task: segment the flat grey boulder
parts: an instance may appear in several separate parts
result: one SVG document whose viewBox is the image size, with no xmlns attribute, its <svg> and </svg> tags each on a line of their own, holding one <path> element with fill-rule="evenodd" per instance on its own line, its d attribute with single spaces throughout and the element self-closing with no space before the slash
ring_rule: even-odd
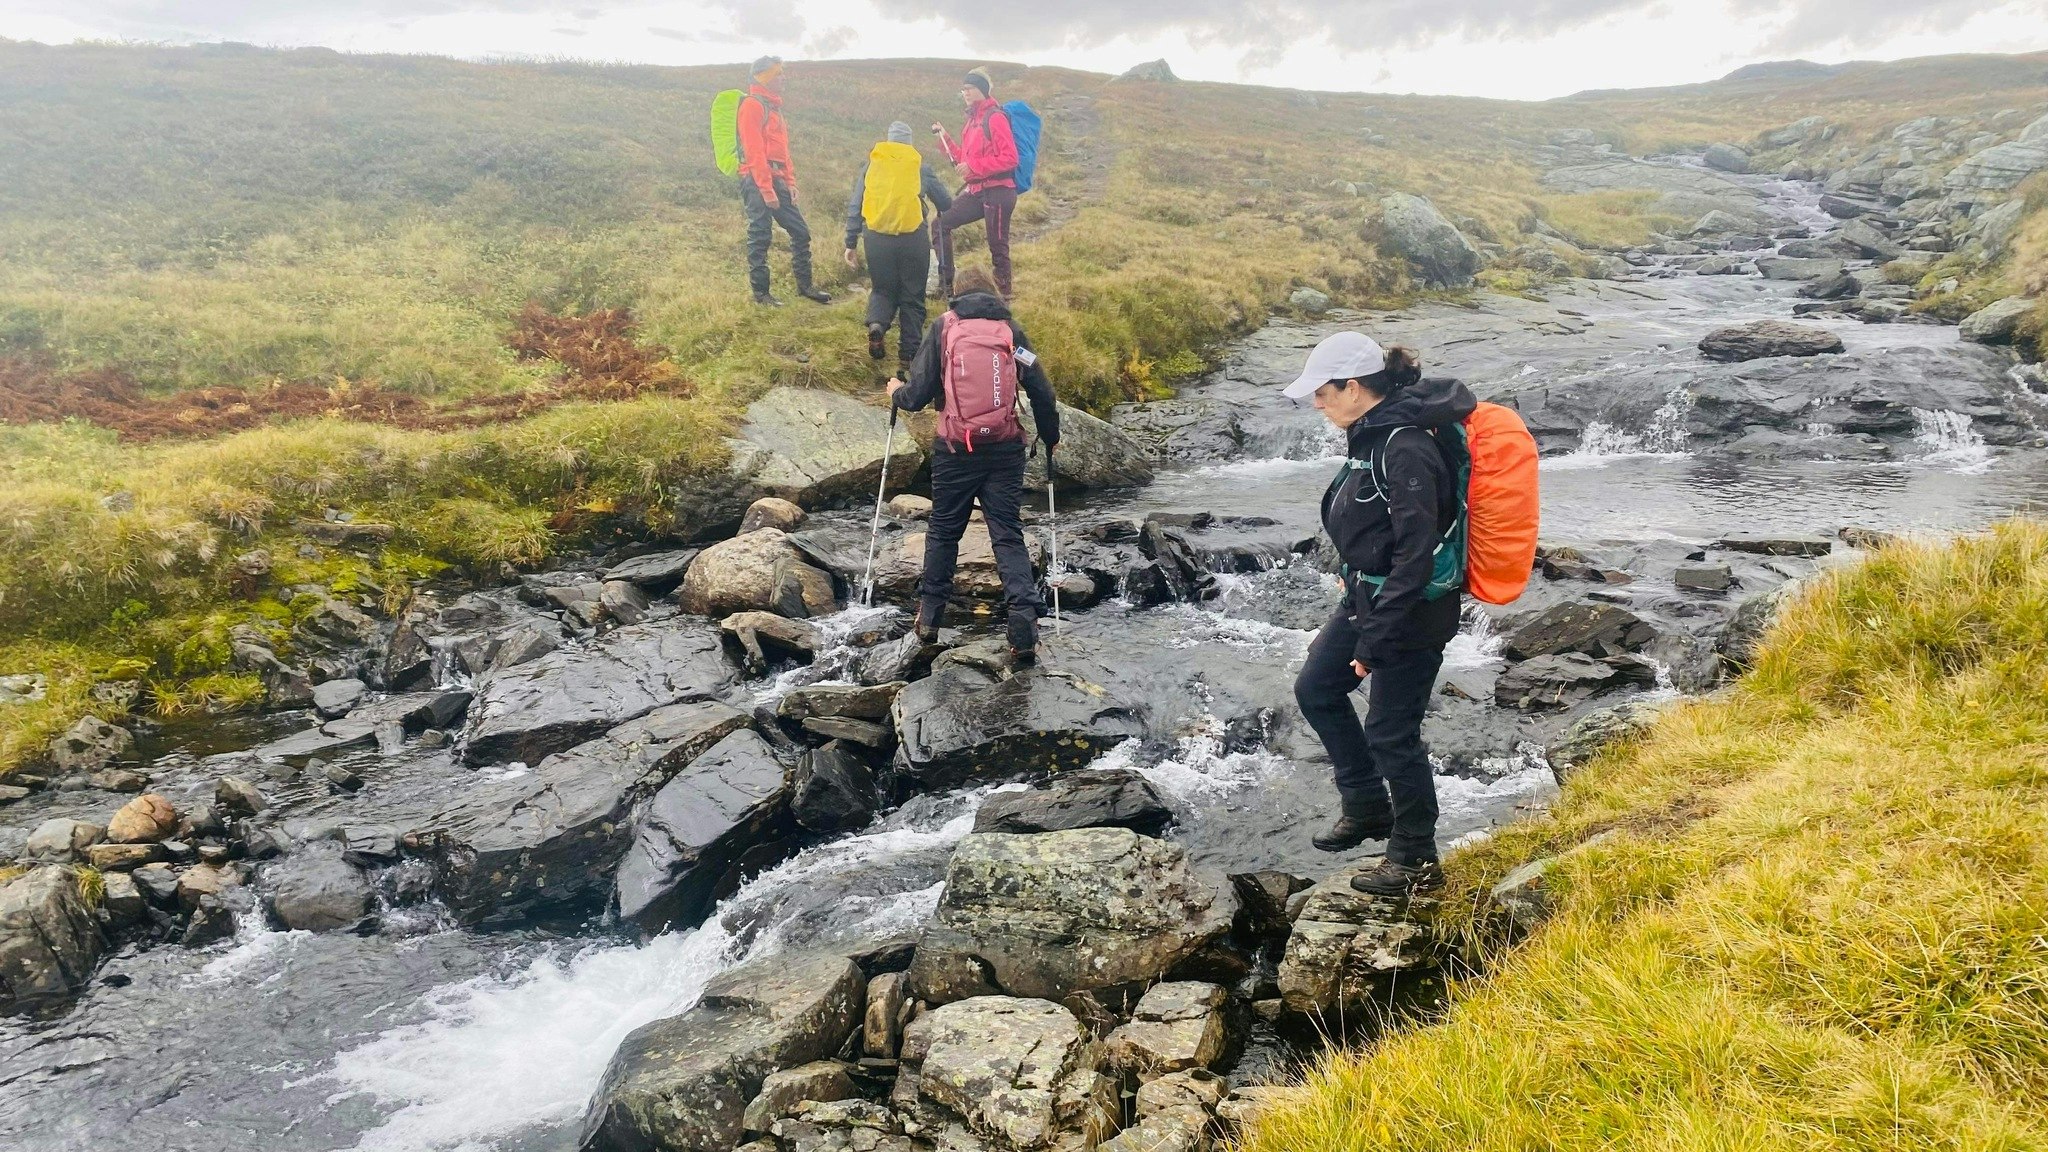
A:
<svg viewBox="0 0 2048 1152">
<path fill-rule="evenodd" d="M 1986 148 L 1969 157 L 1948 172 L 1943 184 L 1950 192 L 1961 194 L 2002 191 L 2013 188 L 2036 173 L 2048 170 L 2048 135 L 2029 140 L 2024 138 Z"/>
<path fill-rule="evenodd" d="M 525 664 L 491 673 L 478 684 L 462 739 L 465 762 L 475 765 L 521 761 L 531 765 L 551 753 L 566 751 L 622 723 L 668 705 L 714 697 L 736 683 L 736 672 L 726 659 L 717 629 L 706 621 L 677 619 L 622 627 L 585 646 L 554 651 Z"/>
<path fill-rule="evenodd" d="M 1670 706 L 1668 701 L 1629 701 L 1610 708 L 1599 709 L 1580 717 L 1545 749 L 1545 757 L 1554 772 L 1560 779 L 1585 764 L 1609 746 L 1647 731 Z"/>
<path fill-rule="evenodd" d="M 1746 151 L 1734 145 L 1725 143 L 1714 143 L 1705 149 L 1703 159 L 1707 166 L 1722 172 L 1744 174 L 1750 172 L 1750 157 Z"/>
<path fill-rule="evenodd" d="M 1380 232 L 1393 253 L 1407 260 L 1427 285 L 1434 287 L 1461 287 L 1470 285 L 1483 260 L 1471 242 L 1428 199 L 1398 192 L 1381 200 Z"/>
<path fill-rule="evenodd" d="M 647 1024 L 628 1035 L 614 1055 L 587 1109 L 580 1148 L 585 1152 L 730 1152 L 745 1139 L 744 1114 L 770 1074 L 833 1056 L 861 1021 L 866 983 L 858 967 L 844 956 L 815 954 L 769 956 L 735 968 L 709 981 L 693 1009 Z"/>
<path fill-rule="evenodd" d="M 1147 1080 L 1160 1075 L 1214 1067 L 1225 1056 L 1230 1038 L 1226 1013 L 1228 991 L 1216 984 L 1192 981 L 1167 981 L 1148 988 L 1133 1011 L 1131 1020 L 1112 1031 L 1105 1041 L 1107 1060 L 1115 1067 L 1128 1070 Z"/>
<path fill-rule="evenodd" d="M 325 681 L 315 686 L 312 695 L 312 701 L 315 712 L 324 720 L 335 720 L 345 715 L 362 701 L 368 690 L 367 686 L 362 680 L 350 679 Z"/>
<path fill-rule="evenodd" d="M 1386 996 L 1387 982 L 1398 974 L 1433 967 L 1440 959 L 1430 928 L 1438 903 L 1426 895 L 1395 899 L 1360 894 L 1350 887 L 1351 878 L 1379 862 L 1370 858 L 1330 876 L 1310 889 L 1296 916 L 1276 977 L 1285 1008 L 1329 1021 L 1369 1019 L 1371 1003 Z"/>
<path fill-rule="evenodd" d="M 615 867 L 634 839 L 630 819 L 633 808 L 708 749 L 747 724 L 745 715 L 720 702 L 694 701 L 662 707 L 568 751 L 548 757 L 532 768 L 472 783 L 461 798 L 434 815 L 412 838 L 429 848 L 435 861 L 437 890 L 462 924 L 488 927 L 513 926 L 541 916 L 579 915 L 597 911 L 610 896 Z"/>
<path fill-rule="evenodd" d="M 1598 659 L 1574 651 L 1560 654 L 1540 656 L 1511 665 L 1495 682 L 1495 703 L 1502 707 L 1511 707 L 1526 712 L 1569 708 L 1587 699 L 1624 686 L 1651 687 L 1656 683 L 1656 666 L 1636 655 L 1622 655 Z"/>
<path fill-rule="evenodd" d="M 976 812 L 974 832 L 1037 833 L 1095 827 L 1121 827 L 1146 835 L 1159 835 L 1173 820 L 1172 814 L 1148 780 L 1129 769 L 1093 769 L 1062 773 L 1045 784 L 1027 791 L 1000 793 L 989 797 Z"/>
<path fill-rule="evenodd" d="M 1844 343 L 1839 336 L 1825 329 L 1779 321 L 1766 320 L 1716 330 L 1702 338 L 1697 347 L 1710 359 L 1733 362 L 1784 356 L 1813 356 L 1844 351 Z"/>
<path fill-rule="evenodd" d="M 619 915 L 651 933 L 696 923 L 708 911 L 719 883 L 749 849 L 794 832 L 788 809 L 790 790 L 787 771 L 758 733 L 744 728 L 731 733 L 693 759 L 663 786 L 639 820 L 630 849 L 619 864 L 616 887 Z"/>
<path fill-rule="evenodd" d="M 53 767 L 63 774 L 96 772 L 125 757 L 134 749 L 133 737 L 127 730 L 96 716 L 88 715 L 80 719 L 69 729 L 52 740 L 46 754 Z"/>
<path fill-rule="evenodd" d="M 606 581 L 626 581 L 655 593 L 666 592 L 680 583 L 699 550 L 692 548 L 651 553 L 628 559 L 600 571 Z"/>
<path fill-rule="evenodd" d="M 86 985 L 106 943 L 89 907 L 79 892 L 79 872 L 68 866 L 46 864 L 0 886 L 0 1015 L 37 1011 L 59 1005 Z"/>
<path fill-rule="evenodd" d="M 2016 335 L 2021 321 L 2038 303 L 2033 299 L 2016 296 L 1999 300 L 1967 316 L 1959 325 L 1959 337 L 1966 341 L 1982 344 L 1999 344 L 2010 343 Z"/>
<path fill-rule="evenodd" d="M 1799 258 L 1788 256 L 1762 256 L 1756 262 L 1758 270 L 1766 279 L 1785 281 L 1803 281 L 1827 279 L 1842 275 L 1845 269 L 1845 262 L 1839 259 L 1819 258 Z"/>
<path fill-rule="evenodd" d="M 958 650 L 936 663 L 931 674 L 906 686 L 897 697 L 891 713 L 899 740 L 897 769 L 924 788 L 948 787 L 973 779 L 993 780 L 1040 772 L 1081 768 L 1123 740 L 1145 734 L 1137 705 L 1120 699 L 1113 684 L 1099 684 L 1040 666 L 1007 676 L 985 664 L 953 659 Z"/>
<path fill-rule="evenodd" d="M 369 883 L 360 870 L 346 860 L 340 847 L 314 846 L 268 867 L 265 877 L 273 886 L 270 903 L 275 916 L 289 929 L 316 932 L 345 929 L 359 922 L 368 912 L 371 893 Z"/>
<path fill-rule="evenodd" d="M 922 1099 L 959 1118 L 970 1132 L 1006 1152 L 1034 1152 L 1052 1145 L 1074 1116 L 1063 1116 L 1063 1103 L 1088 1096 L 1088 1084 L 1100 1078 L 1091 1065 L 1092 1050 L 1082 1024 L 1066 1008 L 1043 999 L 990 996 L 942 1005 L 913 1021 L 904 1033 L 903 1060 L 918 1065 L 917 1088 Z"/>
<path fill-rule="evenodd" d="M 1656 638 L 1656 630 L 1627 609 L 1604 603 L 1568 603 L 1552 606 L 1518 629 L 1507 640 L 1504 651 L 1512 661 L 1567 652 L 1580 652 L 1597 658 L 1638 650 Z"/>
<path fill-rule="evenodd" d="M 964 838 L 952 856 L 941 901 L 923 936 L 909 974 L 915 996 L 934 1004 L 990 993 L 1061 999 L 1075 992 L 1148 984 L 1166 976 L 1178 963 L 1231 927 L 1236 898 L 1193 871 L 1181 846 L 1121 829 L 1083 829 L 1031 835 L 976 833 Z"/>
<path fill-rule="evenodd" d="M 879 483 L 889 432 L 889 410 L 834 392 L 785 386 L 774 388 L 748 407 L 745 421 L 738 432 L 734 464 L 759 491 L 813 509 L 871 496 Z M 916 438 L 899 425 L 889 457 L 890 487 L 906 486 L 922 465 L 925 451 Z"/>
</svg>

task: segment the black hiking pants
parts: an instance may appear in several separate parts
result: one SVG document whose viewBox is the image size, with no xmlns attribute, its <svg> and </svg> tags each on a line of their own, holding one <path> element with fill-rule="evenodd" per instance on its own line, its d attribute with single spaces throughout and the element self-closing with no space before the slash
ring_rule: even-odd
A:
<svg viewBox="0 0 2048 1152">
<path fill-rule="evenodd" d="M 747 225 L 747 255 L 751 288 L 756 296 L 767 294 L 770 288 L 770 276 L 767 260 L 775 223 L 781 225 L 790 242 L 792 270 L 799 293 L 814 286 L 810 231 L 785 182 L 778 177 L 772 181 L 780 205 L 770 208 L 752 178 L 742 176 L 739 181 Z"/>
<path fill-rule="evenodd" d="M 1388 858 L 1407 865 L 1437 858 L 1435 831 L 1439 810 L 1427 748 L 1420 729 L 1444 654 L 1441 645 L 1391 653 L 1362 680 L 1351 666 L 1358 634 L 1349 609 L 1341 607 L 1316 635 L 1295 684 L 1295 695 L 1302 713 L 1323 744 L 1333 764 L 1335 779 L 1345 814 L 1369 817 L 1392 813 L 1393 827 L 1386 851 Z M 1362 725 L 1350 696 L 1363 683 L 1367 685 L 1367 714 Z"/>
<path fill-rule="evenodd" d="M 1035 574 L 1023 534 L 1021 511 L 1026 454 L 1024 443 L 986 445 L 970 452 L 937 440 L 933 446 L 931 477 L 933 508 L 930 515 L 920 595 L 925 613 L 935 619 L 951 596 L 959 549 L 975 504 L 979 501 L 1005 595 L 1010 646 L 1020 650 L 1036 648 L 1039 599 Z"/>
<path fill-rule="evenodd" d="M 1015 188 L 992 186 L 976 192 L 964 192 L 936 219 L 934 236 L 940 284 L 944 297 L 951 299 L 955 272 L 952 233 L 958 228 L 981 219 L 986 225 L 986 241 L 994 277 L 1004 299 L 1012 297 L 1012 278 L 1010 227 L 1018 197 Z"/>
<path fill-rule="evenodd" d="M 893 321 L 899 324 L 899 358 L 906 374 L 920 347 L 927 316 L 925 286 L 933 256 L 928 229 L 922 224 L 912 233 L 891 236 L 866 230 L 863 241 L 872 287 L 865 318 L 866 325 L 887 329 Z"/>
</svg>

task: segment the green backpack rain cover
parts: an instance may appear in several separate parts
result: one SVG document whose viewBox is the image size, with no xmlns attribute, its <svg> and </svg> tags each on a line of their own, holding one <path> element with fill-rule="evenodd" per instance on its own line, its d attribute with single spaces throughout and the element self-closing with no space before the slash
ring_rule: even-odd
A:
<svg viewBox="0 0 2048 1152">
<path fill-rule="evenodd" d="M 712 102 L 710 120 L 710 137 L 718 170 L 727 177 L 737 176 L 741 163 L 741 159 L 737 127 L 737 111 L 746 94 L 737 88 L 718 92 Z"/>
</svg>

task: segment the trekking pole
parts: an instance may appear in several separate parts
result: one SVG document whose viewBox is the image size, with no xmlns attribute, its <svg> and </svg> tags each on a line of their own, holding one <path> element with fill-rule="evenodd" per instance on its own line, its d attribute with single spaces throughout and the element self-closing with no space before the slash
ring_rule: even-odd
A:
<svg viewBox="0 0 2048 1152">
<path fill-rule="evenodd" d="M 1059 577 L 1063 574 L 1059 563 L 1052 446 L 1048 446 L 1046 453 L 1048 516 L 1050 543 L 1049 583 L 1052 595 L 1054 627 L 1057 631 L 1061 626 L 1059 587 Z"/>
<path fill-rule="evenodd" d="M 890 462 L 893 449 L 893 436 L 899 410 L 892 395 L 890 399 L 890 419 L 885 441 L 885 450 L 878 487 L 876 502 L 871 524 L 871 536 L 862 588 L 862 603 L 864 607 L 873 607 L 874 570 L 879 534 L 879 527 Z"/>
</svg>

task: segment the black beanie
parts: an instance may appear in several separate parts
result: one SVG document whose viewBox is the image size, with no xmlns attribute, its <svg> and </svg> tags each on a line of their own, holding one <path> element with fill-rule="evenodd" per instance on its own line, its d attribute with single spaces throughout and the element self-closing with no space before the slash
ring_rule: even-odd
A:
<svg viewBox="0 0 2048 1152">
<path fill-rule="evenodd" d="M 992 95 L 992 80 L 983 68 L 977 68 L 967 73 L 964 83 L 979 89 L 985 98 Z"/>
</svg>

